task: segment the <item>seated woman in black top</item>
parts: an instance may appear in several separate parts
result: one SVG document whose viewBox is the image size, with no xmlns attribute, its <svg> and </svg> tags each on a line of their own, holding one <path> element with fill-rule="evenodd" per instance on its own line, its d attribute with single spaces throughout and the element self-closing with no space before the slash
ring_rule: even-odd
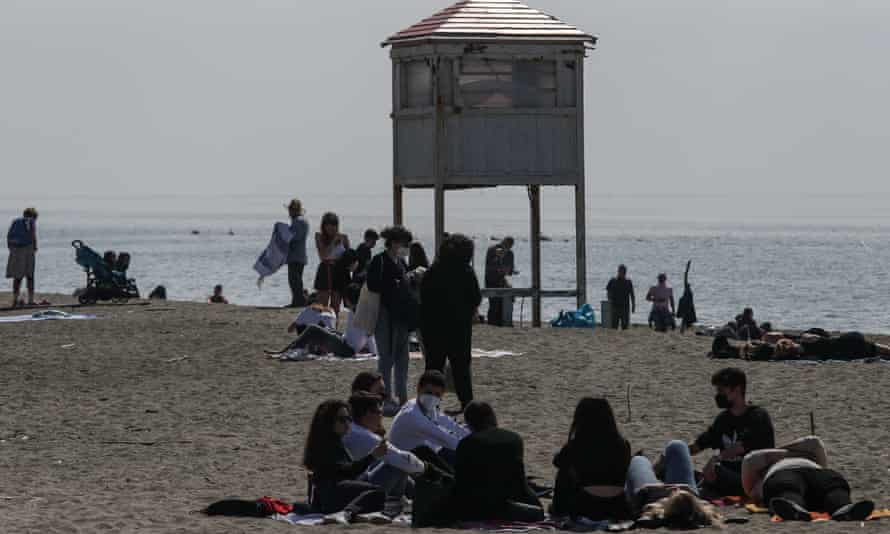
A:
<svg viewBox="0 0 890 534">
<path fill-rule="evenodd" d="M 557 454 L 553 463 L 558 469 L 551 513 L 555 515 L 576 517 L 583 516 L 592 519 L 624 519 L 630 515 L 624 493 L 625 480 L 631 456 L 630 444 L 619 432 L 611 406 L 605 398 L 584 398 L 577 405 L 567 444 Z"/>
<path fill-rule="evenodd" d="M 383 457 L 387 451 L 387 443 L 384 439 L 367 457 L 355 460 L 350 457 L 340 438 L 350 430 L 351 417 L 346 402 L 335 400 L 329 400 L 322 403 L 317 409 L 312 421 L 304 452 L 303 464 L 312 474 L 312 488 L 310 496 L 310 503 L 314 511 L 327 514 L 343 511 L 345 520 L 350 523 L 356 514 L 383 511 L 385 502 L 385 492 L 381 487 L 356 480 L 375 460 Z"/>
<path fill-rule="evenodd" d="M 544 519 L 544 512 L 537 497 L 527 483 L 524 465 L 522 439 L 518 434 L 498 427 L 493 409 L 486 403 L 475 401 L 469 403 L 465 411 L 465 420 L 473 433 L 460 441 L 456 451 L 454 494 L 451 500 L 451 515 L 458 520 L 475 520 L 540 521 Z"/>
</svg>

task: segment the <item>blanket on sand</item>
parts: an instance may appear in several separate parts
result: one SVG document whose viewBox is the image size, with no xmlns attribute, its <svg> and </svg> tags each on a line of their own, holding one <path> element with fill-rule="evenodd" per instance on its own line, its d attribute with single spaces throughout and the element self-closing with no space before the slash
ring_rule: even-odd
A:
<svg viewBox="0 0 890 534">
<path fill-rule="evenodd" d="M 376 354 L 367 353 L 357 354 L 350 358 L 346 358 L 338 357 L 332 354 L 324 355 L 317 355 L 305 353 L 298 351 L 291 351 L 278 354 L 268 354 L 268 357 L 282 361 L 320 361 L 343 362 L 355 362 L 376 360 L 378 358 Z M 491 351 L 475 348 L 472 351 L 472 358 L 499 358 L 513 356 L 520 356 L 524 353 L 515 353 L 508 351 Z M 410 359 L 423 359 L 423 352 L 410 352 Z"/>
<path fill-rule="evenodd" d="M 87 320 L 96 319 L 95 315 L 73 314 L 57 310 L 46 310 L 26 315 L 6 316 L 0 317 L 0 323 L 12 323 L 36 321 L 59 320 Z"/>
</svg>

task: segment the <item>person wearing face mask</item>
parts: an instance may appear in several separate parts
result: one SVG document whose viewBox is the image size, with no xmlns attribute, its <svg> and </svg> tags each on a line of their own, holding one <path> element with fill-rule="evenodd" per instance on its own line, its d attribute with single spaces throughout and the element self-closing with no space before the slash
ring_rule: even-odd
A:
<svg viewBox="0 0 890 534">
<path fill-rule="evenodd" d="M 436 461 L 423 452 L 423 449 L 430 450 L 448 465 L 453 465 L 455 452 L 460 441 L 469 434 L 470 431 L 440 411 L 441 400 L 446 388 L 446 382 L 444 374 L 436 370 L 423 372 L 419 380 L 417 388 L 417 398 L 406 403 L 395 417 L 390 430 L 390 442 L 399 449 L 413 452 L 425 461 Z M 435 463 L 442 465 L 440 461 Z"/>
<path fill-rule="evenodd" d="M 743 370 L 736 368 L 725 368 L 714 374 L 711 381 L 716 390 L 715 401 L 717 406 L 723 410 L 715 419 L 710 427 L 689 445 L 689 451 L 693 456 L 706 449 L 712 449 L 720 452 L 707 463 L 703 471 L 705 488 L 722 496 L 741 496 L 745 494 L 742 486 L 741 471 L 742 459 L 750 452 L 763 449 L 770 449 L 775 447 L 774 429 L 769 415 L 765 409 L 747 403 L 746 396 L 747 379 Z"/>
<path fill-rule="evenodd" d="M 417 328 L 419 320 L 419 306 L 415 292 L 411 288 L 407 275 L 407 265 L 405 259 L 408 254 L 408 248 L 413 239 L 412 233 L 400 225 L 383 229 L 381 236 L 384 240 L 385 250 L 374 257 L 368 267 L 367 280 L 368 290 L 380 295 L 380 305 L 375 331 L 378 353 L 378 371 L 383 377 L 386 388 L 386 400 L 384 404 L 384 413 L 391 415 L 407 402 L 407 379 L 409 359 L 409 333 Z M 398 397 L 398 405 L 393 400 L 394 395 Z"/>
</svg>

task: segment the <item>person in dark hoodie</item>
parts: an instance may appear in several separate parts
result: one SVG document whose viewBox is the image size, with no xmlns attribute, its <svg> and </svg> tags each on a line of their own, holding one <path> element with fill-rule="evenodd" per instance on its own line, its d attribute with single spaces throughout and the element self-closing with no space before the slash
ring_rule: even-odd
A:
<svg viewBox="0 0 890 534">
<path fill-rule="evenodd" d="M 518 434 L 498 427 L 495 412 L 489 404 L 473 400 L 466 408 L 465 419 L 472 433 L 460 441 L 456 452 L 454 492 L 451 501 L 451 512 L 455 519 L 468 520 L 541 521 L 545 516 L 541 503 L 527 482 L 524 464 L 523 441 Z"/>
<path fill-rule="evenodd" d="M 477 277 L 470 264 L 474 251 L 473 241 L 461 234 L 451 234 L 444 241 L 434 263 L 424 275 L 421 285 L 421 332 L 424 342 L 426 370 L 444 371 L 446 359 L 450 362 L 457 394 L 462 411 L 473 398 L 471 371 L 471 345 L 473 321 L 478 314 L 478 308 L 481 303 L 481 293 Z"/>
<path fill-rule="evenodd" d="M 684 291 L 679 301 L 677 315 L 681 320 L 680 332 L 683 332 L 697 322 L 696 310 L 695 309 L 693 292 L 688 280 L 689 273 L 691 266 L 691 260 L 688 260 L 684 276 Z"/>
</svg>

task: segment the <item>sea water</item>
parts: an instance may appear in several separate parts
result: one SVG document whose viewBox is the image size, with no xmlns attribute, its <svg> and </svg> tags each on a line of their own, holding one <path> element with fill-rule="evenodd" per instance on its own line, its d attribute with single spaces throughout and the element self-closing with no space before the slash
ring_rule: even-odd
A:
<svg viewBox="0 0 890 534">
<path fill-rule="evenodd" d="M 692 260 L 691 284 L 700 321 L 705 324 L 723 324 L 750 305 L 759 319 L 784 328 L 818 327 L 890 334 L 887 297 L 890 292 L 890 214 L 886 210 L 890 194 L 837 197 L 784 195 L 774 197 L 719 195 L 659 195 L 589 196 L 587 208 L 587 262 L 588 300 L 598 309 L 606 284 L 620 262 L 626 264 L 636 289 L 637 311 L 631 321 L 645 323 L 649 307 L 643 297 L 659 272 L 666 272 L 678 301 L 683 289 L 682 274 L 687 260 Z M 122 198 L 102 197 L 23 199 L 4 198 L 0 203 L 0 219 L 5 225 L 28 204 L 40 209 L 37 275 L 38 292 L 67 293 L 84 285 L 85 275 L 75 263 L 71 240 L 80 239 L 101 253 L 107 249 L 129 252 L 133 257 L 130 272 L 145 296 L 155 285 L 165 285 L 172 300 L 205 301 L 215 284 L 222 284 L 230 303 L 278 307 L 290 301 L 286 269 L 268 278 L 260 289 L 252 265 L 269 240 L 273 222 L 286 220 L 285 196 L 239 196 Z M 514 235 L 517 274 L 512 281 L 515 288 L 530 286 L 529 215 L 525 190 L 516 188 L 447 193 L 447 231 L 466 233 L 476 241 L 476 270 L 482 280 L 485 249 L 504 235 Z M 554 290 L 575 287 L 574 204 L 567 190 L 545 188 L 542 250 L 543 286 Z M 379 229 L 391 221 L 391 196 L 377 193 L 342 192 L 302 194 L 314 232 L 323 211 L 335 211 L 340 216 L 341 228 L 357 246 L 366 227 Z M 432 195 L 429 191 L 405 194 L 405 223 L 432 252 Z M 574 299 L 547 299 L 542 306 L 545 320 L 574 307 Z M 311 237 L 304 283 L 311 287 L 318 262 Z M 529 322 L 531 301 L 519 299 L 514 307 L 515 321 Z"/>
</svg>

